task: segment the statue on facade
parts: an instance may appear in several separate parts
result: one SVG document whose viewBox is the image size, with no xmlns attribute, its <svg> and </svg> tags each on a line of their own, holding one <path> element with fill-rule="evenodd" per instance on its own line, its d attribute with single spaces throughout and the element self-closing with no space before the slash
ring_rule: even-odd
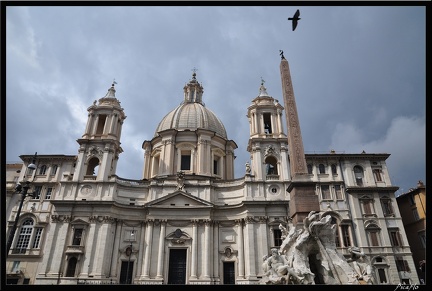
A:
<svg viewBox="0 0 432 291">
<path fill-rule="evenodd" d="M 251 168 L 249 163 L 247 161 L 245 165 L 246 169 L 246 174 L 250 174 L 251 172 Z"/>
<path fill-rule="evenodd" d="M 177 190 L 179 190 L 183 191 L 184 189 L 184 177 L 185 175 L 183 171 L 179 171 L 178 173 L 177 171 Z"/>
</svg>

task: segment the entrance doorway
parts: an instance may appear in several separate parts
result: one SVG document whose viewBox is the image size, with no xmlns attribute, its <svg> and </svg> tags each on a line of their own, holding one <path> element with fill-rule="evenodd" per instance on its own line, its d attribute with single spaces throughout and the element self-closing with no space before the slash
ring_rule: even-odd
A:
<svg viewBox="0 0 432 291">
<path fill-rule="evenodd" d="M 235 284 L 235 273 L 234 262 L 224 262 L 223 265 L 223 284 Z"/>
<path fill-rule="evenodd" d="M 120 284 L 130 284 L 132 283 L 133 265 L 133 261 L 123 261 L 121 266 L 120 279 Z"/>
<path fill-rule="evenodd" d="M 169 260 L 168 284 L 186 284 L 186 249 L 170 249 Z"/>
</svg>

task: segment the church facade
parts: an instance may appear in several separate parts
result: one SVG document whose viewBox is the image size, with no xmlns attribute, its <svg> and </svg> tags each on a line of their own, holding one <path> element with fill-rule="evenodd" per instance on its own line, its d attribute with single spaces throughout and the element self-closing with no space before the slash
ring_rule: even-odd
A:
<svg viewBox="0 0 432 291">
<path fill-rule="evenodd" d="M 229 140 L 223 123 L 203 102 L 203 88 L 194 73 L 184 88 L 183 102 L 161 119 L 152 139 L 143 142 L 144 160 L 142 180 L 132 180 L 116 176 L 116 166 L 121 153 L 121 131 L 126 115 L 117 98 L 114 83 L 108 90 L 107 94 L 88 108 L 88 121 L 82 137 L 78 139 L 78 155 L 21 155 L 23 163 L 15 179 L 17 165 L 9 166 L 6 214 L 7 238 L 20 211 L 17 229 L 6 262 L 7 284 L 258 284 L 263 275 L 262 263 L 272 248 L 281 246 L 284 230 L 301 226 L 301 219 L 293 219 L 291 200 L 293 157 L 291 144 L 297 143 L 296 136 L 287 135 L 283 129 L 283 114 L 297 109 L 284 107 L 268 93 L 263 83 L 247 108 L 250 134 L 247 150 L 250 154 L 250 163 L 246 163 L 244 177 L 234 179 L 235 141 Z M 313 191 L 320 212 L 331 217 L 336 229 L 336 245 L 338 252 L 349 258 L 349 247 L 359 247 L 369 259 L 376 284 L 419 284 L 414 263 L 395 197 L 398 187 L 392 185 L 386 162 L 388 153 L 339 153 L 332 151 L 324 154 L 303 154 L 306 166 L 304 178 Z M 36 196 L 27 198 L 19 211 L 20 197 L 14 193 L 15 181 L 31 181 L 31 191 Z M 34 159 L 38 169 L 32 170 L 27 167 Z M 309 258 L 311 265 L 320 258 Z M 292 124 L 287 127 L 294 132 L 296 128 Z M 317 277 L 314 284 L 323 284 Z M 303 207 L 297 202 L 296 211 Z M 297 189 L 296 196 L 301 196 L 301 191 Z M 283 57 L 281 65 L 288 62 Z"/>
</svg>

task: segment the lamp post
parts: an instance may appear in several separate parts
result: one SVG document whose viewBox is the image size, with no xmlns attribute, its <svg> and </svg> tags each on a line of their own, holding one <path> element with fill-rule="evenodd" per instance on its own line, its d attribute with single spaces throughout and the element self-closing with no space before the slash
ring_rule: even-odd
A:
<svg viewBox="0 0 432 291">
<path fill-rule="evenodd" d="M 20 202 L 13 226 L 9 235 L 8 241 L 7 244 L 7 251 L 6 256 L 8 257 L 9 256 L 9 252 L 14 238 L 18 223 L 23 203 L 27 195 L 32 196 L 37 193 L 28 193 L 28 191 L 30 187 L 30 183 L 29 181 L 25 181 L 24 186 L 19 183 L 16 185 L 15 190 L 16 193 L 21 193 L 22 196 Z M 26 167 L 29 169 L 34 170 L 37 168 L 35 164 L 37 152 L 36 152 L 31 163 Z"/>
</svg>

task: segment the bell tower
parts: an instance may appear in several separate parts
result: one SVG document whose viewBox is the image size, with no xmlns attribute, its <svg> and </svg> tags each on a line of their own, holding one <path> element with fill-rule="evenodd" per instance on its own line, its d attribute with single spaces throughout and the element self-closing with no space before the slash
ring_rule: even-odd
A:
<svg viewBox="0 0 432 291">
<path fill-rule="evenodd" d="M 120 139 L 123 122 L 126 117 L 123 108 L 121 108 L 120 103 L 115 96 L 116 91 L 114 87 L 115 82 L 113 82 L 106 95 L 93 103 L 88 109 L 88 119 L 84 134 L 77 141 L 80 146 L 74 174 L 73 181 L 91 180 L 102 181 L 107 181 L 111 175 L 115 175 L 119 154 L 123 151 L 120 145 Z"/>
<path fill-rule="evenodd" d="M 250 135 L 247 149 L 251 156 L 250 174 L 256 181 L 271 181 L 269 180 L 285 181 L 289 180 L 288 149 L 287 138 L 283 131 L 282 118 L 283 106 L 275 99 L 268 94 L 264 85 L 264 80 L 262 80 L 258 96 L 252 100 L 252 104 L 248 108 L 247 116 L 249 120 L 250 130 Z"/>
</svg>

